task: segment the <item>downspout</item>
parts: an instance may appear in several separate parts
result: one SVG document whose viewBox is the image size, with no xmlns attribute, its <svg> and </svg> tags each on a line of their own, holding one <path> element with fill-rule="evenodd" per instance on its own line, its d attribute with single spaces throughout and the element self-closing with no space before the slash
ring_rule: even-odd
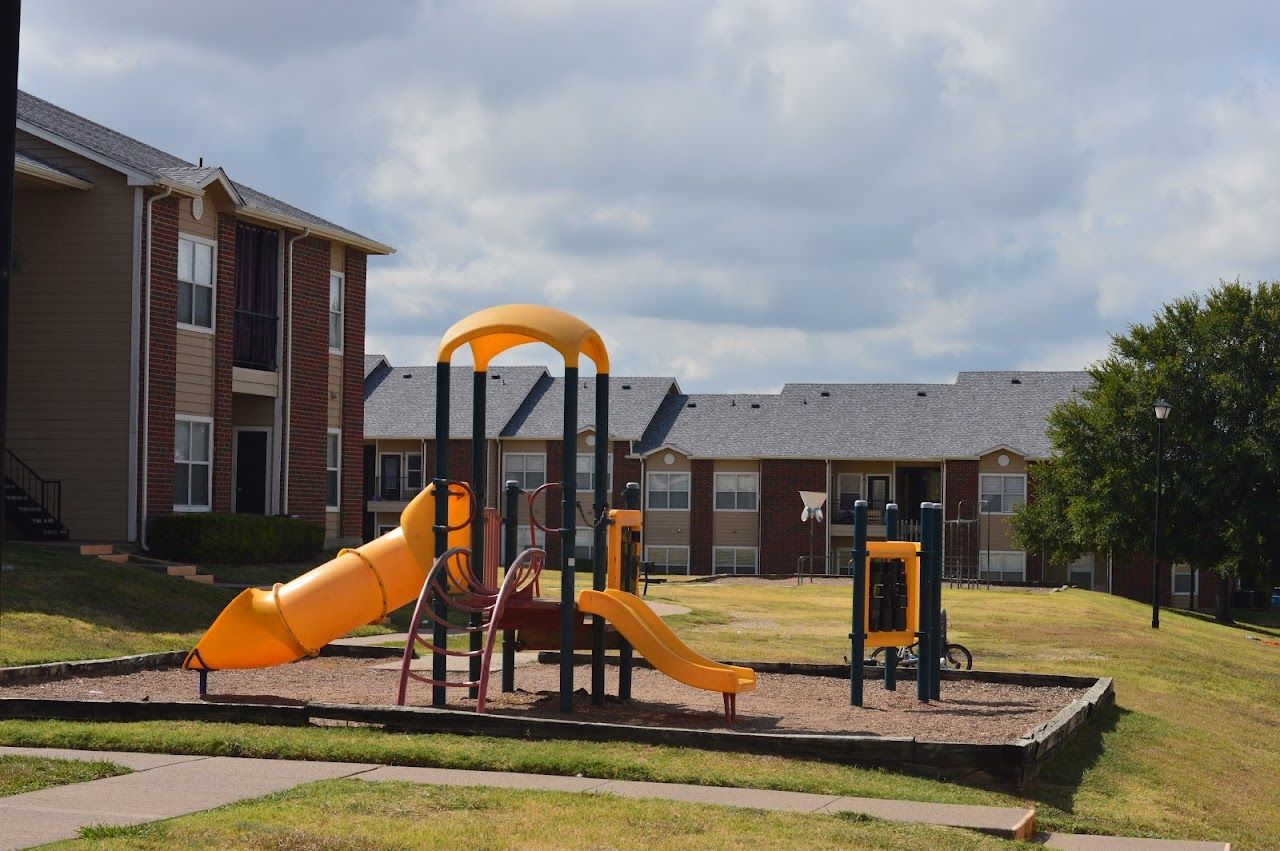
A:
<svg viewBox="0 0 1280 851">
<path fill-rule="evenodd" d="M 292 298 L 293 292 L 293 247 L 295 242 L 310 236 L 311 230 L 308 226 L 300 233 L 289 238 L 286 245 L 286 295 L 285 299 L 287 346 L 287 367 L 285 385 L 284 421 L 282 427 L 282 450 L 284 454 L 282 514 L 289 515 L 289 492 L 291 444 L 292 440 L 291 419 L 292 384 L 293 320 Z"/>
<path fill-rule="evenodd" d="M 129 404 L 130 416 L 127 453 L 129 474 L 127 485 L 128 506 L 127 510 L 126 537 L 131 542 L 138 539 L 139 455 L 141 337 L 142 289 L 142 227 L 144 190 L 140 187 L 134 187 L 132 236 L 133 252 L 131 263 L 131 306 L 129 368 Z"/>
<path fill-rule="evenodd" d="M 143 376 L 143 402 L 141 410 L 143 439 L 141 464 L 142 470 L 141 526 L 140 545 L 143 550 L 149 549 L 147 539 L 148 525 L 149 445 L 150 395 L 150 368 L 152 341 L 152 289 L 151 285 L 153 244 L 153 204 L 170 196 L 173 190 L 171 186 L 166 186 L 163 192 L 146 200 L 146 216 L 145 297 L 146 302 L 145 315 L 145 340 Z"/>
</svg>

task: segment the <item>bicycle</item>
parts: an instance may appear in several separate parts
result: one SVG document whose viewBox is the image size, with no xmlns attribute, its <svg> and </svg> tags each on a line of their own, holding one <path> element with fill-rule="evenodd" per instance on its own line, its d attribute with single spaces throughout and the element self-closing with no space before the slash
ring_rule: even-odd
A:
<svg viewBox="0 0 1280 851">
<path fill-rule="evenodd" d="M 971 670 L 973 666 L 973 660 L 972 653 L 962 645 L 955 643 L 947 643 L 945 647 L 945 651 L 941 659 L 943 667 L 954 670 Z M 898 654 L 898 666 L 903 668 L 914 667 L 919 663 L 918 642 L 907 647 L 901 648 L 876 648 L 871 655 L 870 662 L 883 665 L 885 649 L 890 649 Z"/>
</svg>

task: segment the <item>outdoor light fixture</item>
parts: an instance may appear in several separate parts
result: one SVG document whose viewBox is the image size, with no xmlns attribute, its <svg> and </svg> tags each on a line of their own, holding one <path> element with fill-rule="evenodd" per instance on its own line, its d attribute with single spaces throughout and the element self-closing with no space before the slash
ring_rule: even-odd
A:
<svg viewBox="0 0 1280 851">
<path fill-rule="evenodd" d="M 1151 626 L 1154 630 L 1159 628 L 1160 568 L 1159 565 L 1160 539 L 1160 508 L 1162 489 L 1162 464 L 1163 448 L 1162 441 L 1163 423 L 1169 416 L 1172 407 L 1166 400 L 1158 399 L 1153 406 L 1157 422 L 1156 467 L 1156 499 L 1154 521 L 1152 571 L 1153 575 L 1152 586 L 1152 617 Z"/>
<path fill-rule="evenodd" d="M 1167 419 L 1171 411 L 1172 406 L 1168 402 L 1161 399 L 1154 402 L 1154 411 L 1157 420 L 1162 421 Z"/>
</svg>

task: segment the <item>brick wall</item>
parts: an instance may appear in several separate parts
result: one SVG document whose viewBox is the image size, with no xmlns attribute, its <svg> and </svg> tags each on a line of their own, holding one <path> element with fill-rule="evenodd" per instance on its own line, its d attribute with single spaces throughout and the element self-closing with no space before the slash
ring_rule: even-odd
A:
<svg viewBox="0 0 1280 851">
<path fill-rule="evenodd" d="M 1149 553 L 1136 553 L 1126 558 L 1115 556 L 1112 571 L 1112 593 L 1140 602 L 1150 604 L 1152 579 L 1151 559 Z M 1216 606 L 1219 592 L 1223 586 L 1223 580 L 1211 570 L 1200 570 L 1199 575 L 1199 588 L 1195 601 L 1197 610 L 1211 610 Z M 1164 558 L 1160 580 L 1160 599 L 1163 606 L 1172 605 L 1172 574 L 1168 560 Z M 1188 602 L 1186 597 L 1179 597 L 1178 606 L 1186 606 Z M 1100 568 L 1105 568 L 1105 562 L 1100 559 Z"/>
<path fill-rule="evenodd" d="M 561 482 L 563 477 L 564 463 L 564 446 L 562 440 L 546 442 L 546 482 Z M 545 519 L 541 521 L 547 528 L 556 529 L 561 525 L 561 507 L 562 493 L 557 489 L 551 489 L 545 501 Z M 549 567 L 556 569 L 560 567 L 562 550 L 560 538 L 554 534 L 548 537 L 546 546 Z"/>
<path fill-rule="evenodd" d="M 1025 559 L 1026 579 L 1032 582 L 1038 582 L 1044 580 L 1044 562 L 1042 553 L 1027 551 Z M 1026 495 L 1028 503 L 1035 502 L 1035 486 L 1032 474 L 1033 464 L 1028 464 L 1026 484 L 1027 491 Z"/>
<path fill-rule="evenodd" d="M 343 379 L 341 409 L 342 448 L 341 471 L 341 511 L 339 533 L 341 537 L 357 537 L 362 535 L 363 501 L 363 393 L 367 255 L 347 246 L 345 250 L 344 270 L 345 276 L 343 354 Z"/>
<path fill-rule="evenodd" d="M 979 494 L 979 465 L 977 460 L 953 460 L 944 461 L 944 520 L 971 519 L 977 516 L 976 511 Z M 968 552 L 964 553 L 964 564 L 972 567 L 977 565 L 979 541 L 979 534 L 968 535 Z M 947 553 L 948 560 L 961 554 Z M 954 540 L 948 545 L 957 545 Z"/>
<path fill-rule="evenodd" d="M 147 481 L 146 505 L 141 508 L 148 517 L 172 512 L 173 498 L 176 342 L 178 199 L 171 197 L 151 204 L 152 244 L 143 248 L 150 253 L 151 268 L 149 289 L 150 305 L 150 327 L 145 329 L 142 342 L 144 352 L 150 349 L 150 377 L 148 421 L 148 450 L 145 458 Z M 139 362 L 145 380 L 146 357 Z"/>
<path fill-rule="evenodd" d="M 706 459 L 696 459 L 691 461 L 689 550 L 690 566 L 693 573 L 710 573 L 713 565 L 712 561 L 714 528 L 714 462 Z"/>
<path fill-rule="evenodd" d="M 289 465 L 289 512 L 311 522 L 325 524 L 325 472 L 328 405 L 328 304 L 330 249 L 329 241 L 309 238 L 295 242 L 293 249 L 293 362 L 289 366 L 292 377 L 288 449 Z M 350 441 L 349 445 L 359 447 L 359 441 Z"/>
<path fill-rule="evenodd" d="M 613 460 L 613 481 L 611 505 L 615 508 L 624 508 L 625 504 L 623 494 L 626 484 L 630 482 L 640 483 L 641 473 L 641 461 L 637 458 L 627 458 L 631 448 L 629 441 L 617 441 L 612 443 L 611 448 Z"/>
<path fill-rule="evenodd" d="M 232 510 L 232 468 L 233 462 L 232 441 L 233 357 L 236 251 L 236 222 L 233 214 L 219 213 L 217 223 L 217 279 L 215 312 L 214 369 L 213 401 L 214 405 L 213 506 L 214 511 L 226 512 Z"/>
<path fill-rule="evenodd" d="M 826 491 L 826 466 L 822 460 L 763 460 L 760 466 L 760 519 L 761 539 L 760 561 L 762 573 L 795 573 L 799 557 L 809 553 L 810 537 L 809 523 L 801 521 L 802 504 L 798 494 L 799 490 Z M 825 519 L 814 531 L 814 552 L 818 557 L 826 554 Z"/>
</svg>

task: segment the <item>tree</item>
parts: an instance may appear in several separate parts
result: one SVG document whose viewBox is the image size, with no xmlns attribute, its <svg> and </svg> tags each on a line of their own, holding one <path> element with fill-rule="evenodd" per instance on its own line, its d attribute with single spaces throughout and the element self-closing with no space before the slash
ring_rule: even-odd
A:
<svg viewBox="0 0 1280 851">
<path fill-rule="evenodd" d="M 1111 549 L 1117 552 L 1151 552 L 1155 504 L 1155 399 L 1164 398 L 1174 406 L 1165 428 L 1165 487 L 1161 510 L 1161 564 L 1180 562 L 1252 583 L 1276 577 L 1280 547 L 1280 282 L 1243 285 L 1237 281 L 1165 305 L 1149 325 L 1132 325 L 1127 334 L 1113 336 L 1109 355 L 1088 370 L 1094 383 L 1076 400 L 1060 404 L 1048 417 L 1054 457 L 1033 472 L 1037 501 L 1019 511 L 1012 522 L 1019 545 L 1059 558 L 1091 549 Z M 1218 618 L 1229 619 L 1229 595 L 1221 594 Z"/>
</svg>

